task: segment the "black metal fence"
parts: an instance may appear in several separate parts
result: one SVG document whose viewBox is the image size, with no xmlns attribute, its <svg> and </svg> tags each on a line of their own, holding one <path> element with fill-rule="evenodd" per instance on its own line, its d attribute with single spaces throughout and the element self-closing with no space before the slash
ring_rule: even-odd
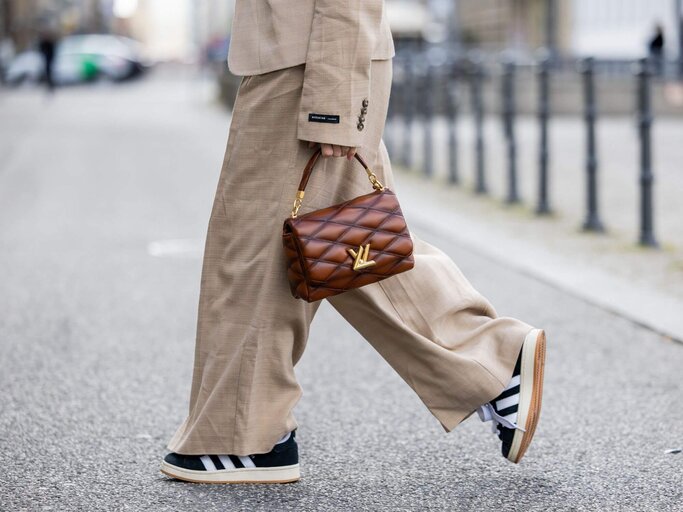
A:
<svg viewBox="0 0 683 512">
<path fill-rule="evenodd" d="M 638 124 L 637 143 L 640 149 L 639 173 L 640 203 L 639 245 L 658 247 L 654 229 L 652 151 L 651 130 L 653 119 L 651 95 L 651 81 L 662 78 L 666 65 L 646 59 L 635 62 L 597 61 L 591 58 L 577 61 L 551 59 L 549 55 L 542 55 L 533 62 L 518 62 L 506 56 L 492 60 L 490 56 L 474 53 L 455 58 L 438 49 L 427 49 L 420 51 L 410 50 L 398 51 L 394 62 L 394 80 L 385 139 L 391 158 L 407 168 L 416 168 L 417 140 L 424 146 L 418 150 L 423 156 L 420 168 L 428 178 L 434 175 L 435 148 L 433 124 L 435 117 L 446 118 L 447 124 L 446 164 L 448 184 L 457 185 L 461 183 L 463 170 L 459 164 L 461 150 L 473 151 L 474 159 L 472 182 L 474 194 L 488 195 L 486 157 L 484 84 L 494 79 L 499 80 L 497 108 L 503 128 L 505 148 L 506 183 L 503 201 L 509 204 L 520 203 L 517 160 L 518 144 L 515 127 L 518 115 L 517 85 L 522 77 L 526 83 L 533 80 L 536 97 L 535 111 L 539 134 L 537 153 L 537 188 L 534 209 L 537 216 L 553 213 L 549 193 L 551 154 L 548 138 L 549 122 L 553 113 L 550 91 L 553 80 L 569 73 L 581 80 L 582 110 L 586 134 L 585 155 L 585 219 L 582 226 L 585 231 L 600 233 L 605 231 L 599 208 L 599 162 L 595 128 L 598 115 L 595 87 L 596 78 L 607 76 L 634 83 L 631 105 L 635 107 Z M 463 148 L 456 128 L 464 109 L 469 111 L 469 119 L 473 124 L 473 148 Z M 422 138 L 412 137 L 415 129 L 422 129 Z M 463 104 L 464 90 L 468 90 L 469 105 Z"/>
</svg>

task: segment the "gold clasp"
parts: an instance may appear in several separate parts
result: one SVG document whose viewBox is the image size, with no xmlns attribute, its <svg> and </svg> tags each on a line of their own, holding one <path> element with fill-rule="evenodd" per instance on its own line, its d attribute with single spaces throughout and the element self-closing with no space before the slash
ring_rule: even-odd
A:
<svg viewBox="0 0 683 512">
<path fill-rule="evenodd" d="M 368 260 L 370 247 L 370 242 L 364 246 L 361 244 L 357 253 L 351 248 L 347 249 L 347 251 L 354 259 L 353 270 L 358 271 L 372 266 L 377 263 L 373 260 Z"/>
<path fill-rule="evenodd" d="M 384 187 L 375 174 L 368 168 L 365 168 L 366 172 L 368 176 L 368 178 L 372 185 L 375 190 L 382 191 L 384 190 Z"/>
<path fill-rule="evenodd" d="M 298 214 L 298 212 L 302 204 L 305 193 L 306 192 L 302 190 L 298 190 L 297 193 L 296 198 L 294 202 L 292 210 L 291 215 L 292 218 L 296 218 Z"/>
</svg>

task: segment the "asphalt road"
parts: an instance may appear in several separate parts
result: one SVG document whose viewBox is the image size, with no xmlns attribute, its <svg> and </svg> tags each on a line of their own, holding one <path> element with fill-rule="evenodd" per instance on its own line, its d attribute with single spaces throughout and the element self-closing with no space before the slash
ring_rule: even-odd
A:
<svg viewBox="0 0 683 512">
<path fill-rule="evenodd" d="M 0 93 L 0 510 L 222 510 L 683 510 L 683 454 L 666 454 L 665 450 L 683 447 L 683 347 L 465 249 L 438 232 L 418 233 L 450 254 L 478 289 L 490 298 L 501 314 L 518 316 L 547 330 L 550 342 L 543 416 L 534 443 L 522 464 L 514 467 L 500 457 L 497 439 L 476 418 L 467 421 L 452 433 L 446 435 L 409 388 L 331 308 L 323 307 L 315 321 L 308 349 L 297 369 L 305 394 L 297 409 L 303 479 L 296 484 L 272 486 L 214 486 L 179 483 L 163 477 L 157 469 L 167 441 L 185 415 L 189 393 L 200 266 L 200 252 L 225 143 L 229 118 L 188 76 L 166 75 L 135 84 L 62 90 L 49 102 L 32 89 Z"/>
</svg>

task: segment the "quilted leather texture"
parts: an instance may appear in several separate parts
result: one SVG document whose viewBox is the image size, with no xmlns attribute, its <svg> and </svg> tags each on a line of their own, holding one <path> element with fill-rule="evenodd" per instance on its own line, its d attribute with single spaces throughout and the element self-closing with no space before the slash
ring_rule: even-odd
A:
<svg viewBox="0 0 683 512">
<path fill-rule="evenodd" d="M 283 228 L 283 243 L 288 269 L 288 277 L 292 294 L 297 298 L 312 302 L 372 283 L 411 269 L 414 265 L 412 242 L 396 196 L 387 188 L 323 209 L 314 211 L 299 217 L 286 219 Z M 349 254 L 348 248 L 358 252 L 361 245 L 370 243 L 368 260 L 375 260 L 375 265 L 354 271 L 354 258 Z"/>
</svg>

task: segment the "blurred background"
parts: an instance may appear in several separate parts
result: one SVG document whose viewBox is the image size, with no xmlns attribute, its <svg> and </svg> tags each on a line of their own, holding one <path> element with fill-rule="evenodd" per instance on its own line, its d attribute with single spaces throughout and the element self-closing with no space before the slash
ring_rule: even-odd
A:
<svg viewBox="0 0 683 512">
<path fill-rule="evenodd" d="M 683 45 L 680 26 L 681 6 L 680 0 L 655 0 L 647 2 L 632 0 L 592 2 L 588 0 L 387 0 L 387 13 L 398 47 L 444 45 L 450 55 L 476 49 L 491 57 L 505 51 L 520 62 L 529 62 L 536 58 L 539 48 L 544 48 L 554 60 L 592 57 L 611 62 L 614 67 L 647 55 L 660 58 L 672 67 L 667 72 L 680 75 L 683 67 L 680 57 Z M 27 61 L 22 71 L 20 61 L 28 59 L 27 53 L 38 52 L 41 39 L 65 40 L 64 48 L 58 48 L 57 80 L 74 82 L 77 76 L 67 73 L 67 62 L 74 53 L 97 55 L 103 59 L 125 59 L 138 68 L 166 62 L 224 64 L 229 43 L 229 33 L 234 2 L 213 0 L 3 0 L 0 4 L 0 63 L 5 81 L 11 84 L 37 79 L 37 71 L 31 72 Z M 100 62 L 98 73 L 114 79 L 125 75 L 109 71 L 115 64 Z M 108 36 L 94 39 L 95 34 Z M 80 71 L 86 75 L 94 71 Z"/>
</svg>

